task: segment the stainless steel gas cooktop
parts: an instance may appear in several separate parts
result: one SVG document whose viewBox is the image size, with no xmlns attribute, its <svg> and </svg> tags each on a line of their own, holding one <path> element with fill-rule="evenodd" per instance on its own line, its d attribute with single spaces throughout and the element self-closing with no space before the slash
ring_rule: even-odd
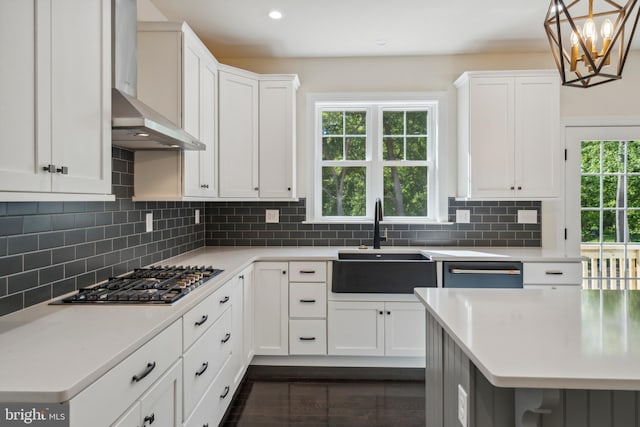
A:
<svg viewBox="0 0 640 427">
<path fill-rule="evenodd" d="M 203 285 L 223 271 L 212 267 L 183 266 L 152 267 L 136 269 L 132 272 L 120 277 L 112 278 L 105 282 L 94 286 L 79 289 L 78 293 L 55 302 L 55 304 L 171 304 L 185 296 L 193 290 Z"/>
</svg>

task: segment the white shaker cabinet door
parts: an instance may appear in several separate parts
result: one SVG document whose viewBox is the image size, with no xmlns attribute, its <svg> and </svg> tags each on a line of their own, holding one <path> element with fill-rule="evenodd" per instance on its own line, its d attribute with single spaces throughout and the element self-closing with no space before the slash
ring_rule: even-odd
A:
<svg viewBox="0 0 640 427">
<path fill-rule="evenodd" d="M 384 355 L 384 302 L 335 302 L 328 302 L 328 313 L 327 317 L 328 325 L 327 345 L 329 355 L 351 355 L 356 356 Z"/>
<path fill-rule="evenodd" d="M 254 342 L 256 355 L 288 355 L 289 351 L 288 341 L 289 337 L 288 328 L 288 262 L 257 262 L 254 267 Z"/>
<path fill-rule="evenodd" d="M 385 356 L 425 356 L 425 311 L 424 307 L 421 303 L 403 302 L 385 302 Z"/>
<path fill-rule="evenodd" d="M 219 78 L 219 197 L 228 197 L 257 198 L 259 193 L 258 172 L 259 163 L 258 140 L 258 108 L 259 90 L 258 81 L 252 78 L 226 72 L 220 71 Z"/>
</svg>

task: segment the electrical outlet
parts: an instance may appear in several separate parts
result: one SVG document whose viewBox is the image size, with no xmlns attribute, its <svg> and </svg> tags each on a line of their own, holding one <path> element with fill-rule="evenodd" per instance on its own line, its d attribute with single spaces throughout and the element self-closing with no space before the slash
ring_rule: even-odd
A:
<svg viewBox="0 0 640 427">
<path fill-rule="evenodd" d="M 537 222 L 537 210 L 518 210 L 518 215 L 517 222 L 521 224 L 536 224 Z"/>
<path fill-rule="evenodd" d="M 147 212 L 145 218 L 146 228 L 146 232 L 150 232 L 153 231 L 153 213 L 151 212 Z"/>
<path fill-rule="evenodd" d="M 194 220 L 195 224 L 199 224 L 200 222 L 200 211 L 199 209 L 195 209 L 195 216 Z"/>
<path fill-rule="evenodd" d="M 265 212 L 265 222 L 268 223 L 279 223 L 279 210 L 277 209 L 266 209 Z"/>
<path fill-rule="evenodd" d="M 468 398 L 467 394 L 462 386 L 458 383 L 458 419 L 462 427 L 468 427 Z"/>
<path fill-rule="evenodd" d="M 462 210 L 458 209 L 457 211 L 456 209 L 456 223 L 470 223 L 470 210 Z"/>
</svg>

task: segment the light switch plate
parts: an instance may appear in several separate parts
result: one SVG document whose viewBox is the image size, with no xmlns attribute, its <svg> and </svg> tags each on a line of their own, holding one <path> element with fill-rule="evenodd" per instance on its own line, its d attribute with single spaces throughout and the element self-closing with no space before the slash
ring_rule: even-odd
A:
<svg viewBox="0 0 640 427">
<path fill-rule="evenodd" d="M 277 209 L 266 209 L 265 212 L 265 222 L 268 223 L 279 223 L 279 210 Z"/>
<path fill-rule="evenodd" d="M 462 386 L 458 383 L 458 420 L 463 427 L 468 427 L 468 398 L 467 394 Z"/>
<path fill-rule="evenodd" d="M 146 228 L 146 232 L 150 232 L 153 231 L 153 213 L 151 212 L 147 212 L 145 218 Z"/>
<path fill-rule="evenodd" d="M 200 211 L 199 209 L 195 209 L 195 219 L 194 217 L 195 224 L 199 224 L 200 222 Z"/>
<path fill-rule="evenodd" d="M 463 210 L 460 209 L 456 210 L 456 223 L 470 223 L 470 210 Z"/>
<path fill-rule="evenodd" d="M 537 210 L 518 210 L 518 215 L 517 222 L 521 224 L 536 224 L 537 222 Z"/>
</svg>

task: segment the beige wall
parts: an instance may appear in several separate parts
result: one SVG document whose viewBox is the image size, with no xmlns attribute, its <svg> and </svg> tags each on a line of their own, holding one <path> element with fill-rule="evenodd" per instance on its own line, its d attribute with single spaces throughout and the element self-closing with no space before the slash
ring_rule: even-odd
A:
<svg viewBox="0 0 640 427">
<path fill-rule="evenodd" d="M 449 165 L 448 194 L 454 195 L 456 186 L 455 157 L 456 153 L 455 104 L 455 90 L 452 83 L 462 72 L 471 70 L 556 69 L 549 51 L 533 54 L 458 55 L 452 56 L 320 58 L 290 59 L 259 58 L 247 59 L 233 59 L 217 58 L 223 63 L 259 73 L 295 73 L 299 75 L 301 86 L 298 92 L 297 124 L 298 128 L 298 185 L 300 195 L 306 195 L 306 163 L 310 145 L 306 107 L 306 95 L 310 93 L 331 92 L 390 92 L 413 91 L 444 91 L 448 92 L 449 110 L 448 141 Z M 634 51 L 629 57 L 622 80 L 587 89 L 563 87 L 561 91 L 561 114 L 564 119 L 582 116 L 634 116 L 640 118 L 640 51 Z"/>
</svg>

